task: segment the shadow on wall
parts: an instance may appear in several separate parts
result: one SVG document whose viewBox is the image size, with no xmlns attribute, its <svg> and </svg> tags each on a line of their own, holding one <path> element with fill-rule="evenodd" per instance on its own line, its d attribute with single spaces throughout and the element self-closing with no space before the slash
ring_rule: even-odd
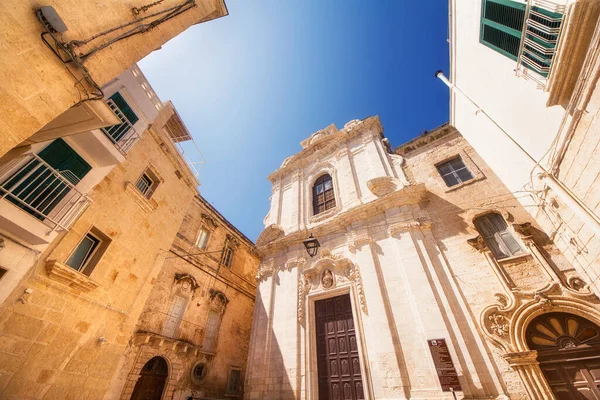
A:
<svg viewBox="0 0 600 400">
<path fill-rule="evenodd" d="M 301 377 L 300 370 L 302 358 L 300 342 L 301 338 L 300 325 L 296 323 L 296 331 L 294 336 L 285 333 L 290 331 L 286 328 L 283 332 L 279 332 L 289 349 L 288 357 L 284 358 L 278 339 L 273 326 L 275 318 L 281 317 L 282 324 L 288 315 L 277 315 L 277 311 L 289 312 L 290 308 L 284 309 L 280 306 L 276 311 L 275 304 L 275 296 L 276 288 L 279 284 L 279 274 L 275 274 L 267 280 L 261 283 L 262 288 L 259 286 L 255 305 L 252 336 L 244 390 L 244 400 L 271 399 L 300 399 Z M 288 303 L 288 299 L 279 299 L 283 304 Z M 293 298 L 295 302 L 296 297 L 294 292 Z"/>
</svg>

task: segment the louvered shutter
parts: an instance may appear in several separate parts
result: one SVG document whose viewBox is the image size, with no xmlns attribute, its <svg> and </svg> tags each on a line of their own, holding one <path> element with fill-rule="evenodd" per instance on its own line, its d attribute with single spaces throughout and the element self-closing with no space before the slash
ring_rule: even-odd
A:
<svg viewBox="0 0 600 400">
<path fill-rule="evenodd" d="M 45 148 L 39 153 L 39 157 L 45 161 L 53 168 L 58 171 L 73 184 L 75 185 L 91 170 L 91 166 L 81 157 L 62 139 L 57 139 Z"/>
<path fill-rule="evenodd" d="M 526 4 L 508 0 L 483 0 L 482 6 L 481 29 L 480 36 L 481 42 L 505 55 L 511 59 L 516 60 L 518 56 L 525 14 Z"/>
<path fill-rule="evenodd" d="M 115 92 L 110 98 L 120 110 L 128 120 L 132 126 L 140 119 L 135 113 L 119 92 Z"/>
<path fill-rule="evenodd" d="M 521 246 L 510 231 L 506 222 L 502 216 L 496 213 L 492 213 L 478 218 L 475 221 L 475 225 L 479 232 L 480 232 L 486 243 L 497 259 L 505 258 L 517 255 L 523 253 L 523 250 Z"/>
</svg>

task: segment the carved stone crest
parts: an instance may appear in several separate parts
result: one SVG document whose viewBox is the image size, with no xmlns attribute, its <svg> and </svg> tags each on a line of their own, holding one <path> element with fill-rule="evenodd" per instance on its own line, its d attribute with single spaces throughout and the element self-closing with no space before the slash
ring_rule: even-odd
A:
<svg viewBox="0 0 600 400">
<path fill-rule="evenodd" d="M 322 285 L 325 289 L 328 289 L 332 287 L 334 282 L 333 274 L 332 273 L 329 269 L 325 269 L 324 271 L 321 279 Z"/>
</svg>

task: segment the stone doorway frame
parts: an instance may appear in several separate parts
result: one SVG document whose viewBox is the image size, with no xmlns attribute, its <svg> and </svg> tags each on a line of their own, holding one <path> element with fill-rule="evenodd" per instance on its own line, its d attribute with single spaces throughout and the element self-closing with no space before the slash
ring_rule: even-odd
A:
<svg viewBox="0 0 600 400">
<path fill-rule="evenodd" d="M 143 352 L 144 346 L 140 346 L 140 349 L 136 357 L 132 370 L 127 376 L 123 389 L 119 398 L 121 400 L 130 400 L 134 388 L 141 375 L 141 371 L 145 364 L 153 358 L 156 357 L 161 357 L 166 361 L 168 369 L 168 374 L 165 382 L 161 400 L 171 400 L 173 397 L 177 378 L 174 373 L 174 366 L 170 358 L 161 352 L 151 348 L 147 348 Z"/>
<path fill-rule="evenodd" d="M 321 287 L 317 290 L 308 294 L 306 298 L 305 359 L 305 374 L 306 400 L 318 400 L 318 383 L 317 360 L 316 337 L 314 330 L 316 325 L 315 316 L 315 303 L 316 301 L 348 294 L 350 298 L 352 312 L 357 340 L 359 359 L 364 390 L 365 400 L 370 400 L 374 398 L 368 360 L 364 338 L 364 332 L 360 310 L 360 303 L 356 289 L 351 282 L 341 283 L 330 289 L 324 289 Z"/>
</svg>

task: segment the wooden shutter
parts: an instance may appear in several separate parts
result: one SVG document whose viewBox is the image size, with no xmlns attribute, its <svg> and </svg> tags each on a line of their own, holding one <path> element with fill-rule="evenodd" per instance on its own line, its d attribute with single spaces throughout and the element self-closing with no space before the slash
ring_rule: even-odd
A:
<svg viewBox="0 0 600 400">
<path fill-rule="evenodd" d="M 513 60 L 517 60 L 525 15 L 526 4 L 508 0 L 483 0 L 482 10 L 480 40 L 483 43 Z"/>
<path fill-rule="evenodd" d="M 61 139 L 57 139 L 41 151 L 38 155 L 55 170 L 62 172 L 68 171 L 71 173 L 64 173 L 63 176 L 73 184 L 75 185 L 91 170 L 91 166 L 65 142 Z"/>
<path fill-rule="evenodd" d="M 183 314 L 186 301 L 183 297 L 178 296 L 174 296 L 171 306 L 165 321 L 162 334 L 168 337 L 173 337 L 177 329 Z"/>
<path fill-rule="evenodd" d="M 209 352 L 213 352 L 215 346 L 218 329 L 220 322 L 220 313 L 214 310 L 210 310 L 208 316 L 203 343 L 202 347 L 204 351 Z"/>
<path fill-rule="evenodd" d="M 124 99 L 120 93 L 117 92 L 110 97 L 110 98 L 120 110 L 130 123 L 133 126 L 139 119 L 133 110 Z"/>
</svg>

